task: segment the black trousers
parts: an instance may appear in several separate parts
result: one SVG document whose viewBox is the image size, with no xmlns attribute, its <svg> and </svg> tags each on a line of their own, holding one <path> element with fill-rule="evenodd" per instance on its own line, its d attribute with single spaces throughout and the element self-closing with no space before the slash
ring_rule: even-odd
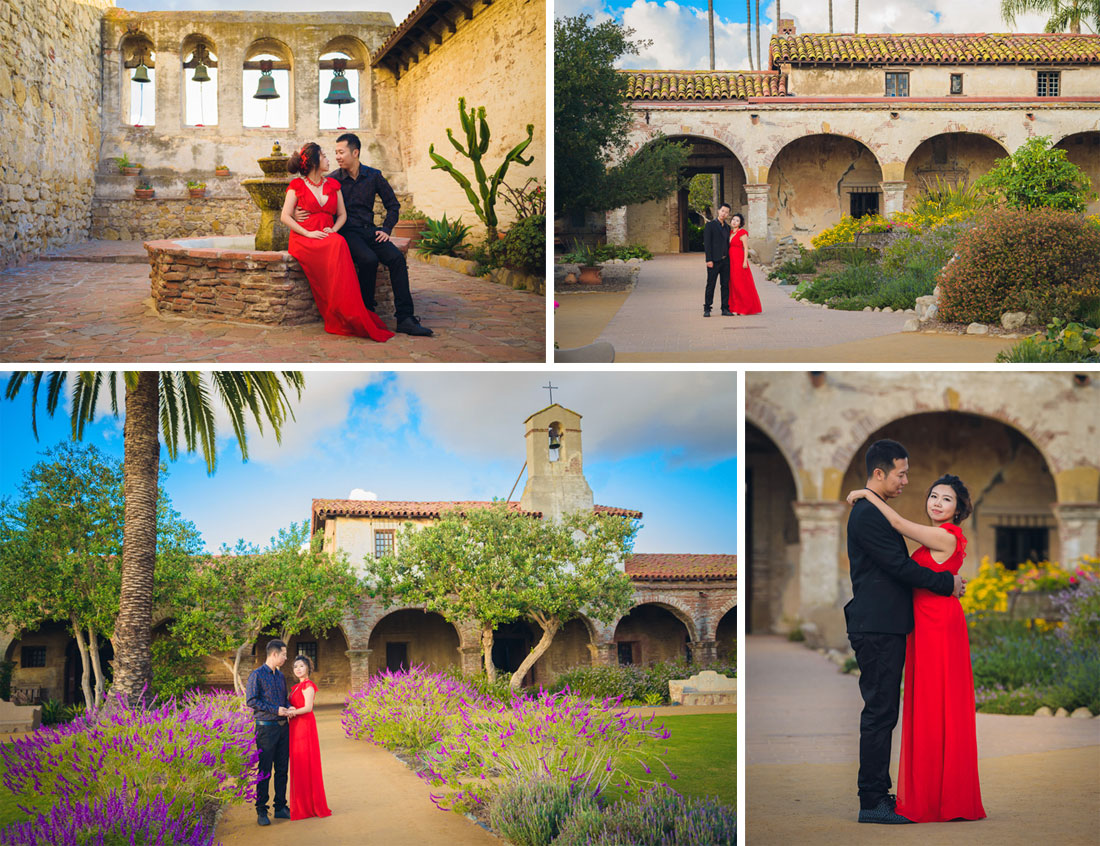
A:
<svg viewBox="0 0 1100 846">
<path fill-rule="evenodd" d="M 394 296 L 395 318 L 398 323 L 415 314 L 410 288 L 406 260 L 400 250 L 390 242 L 379 242 L 375 240 L 375 230 L 369 231 L 346 224 L 340 231 L 347 243 L 358 274 L 362 298 L 366 307 L 375 311 L 375 288 L 378 265 L 382 264 L 388 268 Z"/>
<path fill-rule="evenodd" d="M 708 267 L 705 294 L 705 308 L 710 309 L 712 305 L 716 281 L 720 278 L 720 291 L 721 297 L 720 308 L 727 309 L 729 302 L 731 272 L 729 260 L 727 260 L 723 262 L 713 262 L 713 267 Z"/>
<path fill-rule="evenodd" d="M 884 633 L 848 633 L 860 671 L 859 687 L 864 703 L 860 721 L 859 767 L 857 783 L 861 810 L 874 808 L 889 793 L 891 786 L 889 771 L 892 733 L 898 721 L 901 685 L 905 658 L 906 636 L 902 634 Z"/>
<path fill-rule="evenodd" d="M 257 784 L 256 805 L 257 812 L 266 814 L 269 795 L 269 782 L 274 768 L 274 797 L 273 806 L 275 811 L 287 807 L 286 792 L 288 777 L 289 747 L 289 727 L 287 723 L 279 724 L 256 725 L 256 742 L 260 752 L 258 769 L 261 779 Z"/>
</svg>

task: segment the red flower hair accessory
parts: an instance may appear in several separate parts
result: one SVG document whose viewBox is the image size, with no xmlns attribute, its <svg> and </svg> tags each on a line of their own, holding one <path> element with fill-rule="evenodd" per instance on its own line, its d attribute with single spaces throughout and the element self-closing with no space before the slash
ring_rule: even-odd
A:
<svg viewBox="0 0 1100 846">
<path fill-rule="evenodd" d="M 308 158 L 307 154 L 304 148 L 300 154 L 300 168 L 303 173 L 307 172 L 308 164 Z"/>
</svg>

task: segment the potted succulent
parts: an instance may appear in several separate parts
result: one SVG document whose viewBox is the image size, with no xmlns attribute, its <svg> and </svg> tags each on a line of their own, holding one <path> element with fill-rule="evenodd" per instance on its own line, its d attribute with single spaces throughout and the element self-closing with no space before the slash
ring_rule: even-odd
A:
<svg viewBox="0 0 1100 846">
<path fill-rule="evenodd" d="M 128 159 L 128 155 L 124 153 L 122 156 L 118 157 L 116 161 L 120 175 L 139 175 L 142 167 L 141 163 L 133 163 Z"/>
<path fill-rule="evenodd" d="M 187 186 L 190 198 L 195 199 L 200 199 L 205 196 L 206 188 L 206 183 L 199 181 L 188 181 Z"/>
<path fill-rule="evenodd" d="M 414 205 L 410 204 L 401 210 L 398 222 L 391 233 L 393 237 L 409 238 L 409 247 L 415 246 L 420 239 L 422 231 L 427 228 L 427 219 L 425 214 L 420 212 Z"/>
<path fill-rule="evenodd" d="M 142 181 L 134 189 L 135 198 L 140 199 L 149 199 L 153 198 L 155 191 L 152 186 L 148 181 Z"/>
<path fill-rule="evenodd" d="M 602 284 L 602 268 L 598 261 L 596 251 L 589 245 L 574 241 L 573 250 L 569 253 L 562 255 L 560 260 L 564 263 L 576 263 L 580 265 L 579 282 L 586 284 Z"/>
<path fill-rule="evenodd" d="M 230 176 L 230 170 L 228 165 L 222 164 L 217 164 L 215 170 L 215 175 L 218 177 L 226 177 Z"/>
</svg>

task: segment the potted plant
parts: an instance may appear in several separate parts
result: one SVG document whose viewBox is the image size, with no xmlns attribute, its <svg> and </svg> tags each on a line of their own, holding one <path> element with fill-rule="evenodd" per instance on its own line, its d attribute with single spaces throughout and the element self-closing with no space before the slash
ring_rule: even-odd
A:
<svg viewBox="0 0 1100 846">
<path fill-rule="evenodd" d="M 398 222 L 391 233 L 393 237 L 408 238 L 410 248 L 414 246 L 420 241 L 422 231 L 427 227 L 427 216 L 410 203 L 409 205 L 401 209 Z"/>
<path fill-rule="evenodd" d="M 602 268 L 598 261 L 597 251 L 588 245 L 575 240 L 573 250 L 569 253 L 562 255 L 560 260 L 564 263 L 576 263 L 580 265 L 579 281 L 584 284 L 602 284 Z"/>
<path fill-rule="evenodd" d="M 142 167 L 141 163 L 133 163 L 128 159 L 128 155 L 124 153 L 122 156 L 118 157 L 116 161 L 120 175 L 139 175 Z"/>
<path fill-rule="evenodd" d="M 230 170 L 228 165 L 222 164 L 217 164 L 215 170 L 215 175 L 218 177 L 226 177 L 230 176 Z"/>
<path fill-rule="evenodd" d="M 153 198 L 155 191 L 152 186 L 148 181 L 142 181 L 134 189 L 135 198 L 140 199 L 149 199 Z"/>
<path fill-rule="evenodd" d="M 206 183 L 199 181 L 188 181 L 187 186 L 190 198 L 195 199 L 200 199 L 205 196 L 206 188 Z"/>
</svg>

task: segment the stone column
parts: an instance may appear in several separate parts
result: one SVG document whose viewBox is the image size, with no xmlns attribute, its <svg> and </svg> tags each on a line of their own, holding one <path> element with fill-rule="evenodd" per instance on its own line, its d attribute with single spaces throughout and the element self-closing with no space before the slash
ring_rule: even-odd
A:
<svg viewBox="0 0 1100 846">
<path fill-rule="evenodd" d="M 907 187 L 907 182 L 903 181 L 884 181 L 879 183 L 883 193 L 883 215 L 889 215 L 893 213 L 903 211 L 904 199 L 905 191 Z"/>
<path fill-rule="evenodd" d="M 240 136 L 243 132 L 243 105 L 245 97 L 251 97 L 253 91 L 243 92 L 243 64 L 245 60 L 244 46 L 227 45 L 223 49 L 216 52 L 218 59 L 217 95 L 218 99 L 218 122 L 219 134 L 223 136 Z M 245 169 L 242 162 L 234 162 L 235 168 L 251 175 L 257 171 L 255 159 L 251 158 Z M 262 155 L 268 155 L 270 150 L 264 149 Z"/>
<path fill-rule="evenodd" d="M 768 200 L 769 186 L 766 182 L 761 184 L 745 184 L 745 190 L 748 196 L 747 225 L 749 237 L 755 239 L 766 240 L 768 236 Z"/>
<path fill-rule="evenodd" d="M 615 666 L 617 663 L 617 646 L 615 642 L 600 642 L 590 646 L 592 653 L 592 660 L 593 666 Z"/>
<path fill-rule="evenodd" d="M 318 47 L 311 43 L 304 48 L 300 46 L 295 52 L 294 66 L 292 70 L 295 93 L 293 108 L 290 118 L 290 129 L 299 136 L 314 138 L 319 135 L 319 101 L 318 97 L 320 76 Z"/>
<path fill-rule="evenodd" d="M 350 689 L 354 692 L 366 684 L 369 678 L 369 658 L 372 653 L 372 649 L 350 649 L 345 651 L 345 655 L 349 658 L 350 668 Z"/>
<path fill-rule="evenodd" d="M 464 646 L 459 648 L 462 673 L 469 675 L 475 675 L 479 674 L 483 671 L 482 662 L 482 649 L 478 646 Z"/>
<path fill-rule="evenodd" d="M 156 49 L 155 98 L 155 125 L 159 133 L 179 133 L 181 126 L 183 101 L 181 57 L 178 52 L 178 47 L 162 44 Z"/>
<path fill-rule="evenodd" d="M 1100 554 L 1100 503 L 1057 503 L 1052 507 L 1058 522 L 1061 551 L 1061 563 L 1068 568 L 1075 561 L 1084 555 L 1095 556 Z"/>
<path fill-rule="evenodd" d="M 717 662 L 717 641 L 713 640 L 701 640 L 690 643 L 693 663 L 704 665 L 715 663 Z"/>
<path fill-rule="evenodd" d="M 836 609 L 839 597 L 838 560 L 840 552 L 841 521 L 848 511 L 846 503 L 831 501 L 809 502 L 797 502 L 793 504 L 799 524 L 800 549 L 799 572 L 799 613 L 808 642 L 814 647 L 823 645 L 823 640 L 835 639 Z"/>
<path fill-rule="evenodd" d="M 616 209 L 610 210 L 605 213 L 606 221 L 606 230 L 605 237 L 608 244 L 626 245 L 627 241 L 627 211 L 626 207 L 621 207 Z"/>
</svg>

